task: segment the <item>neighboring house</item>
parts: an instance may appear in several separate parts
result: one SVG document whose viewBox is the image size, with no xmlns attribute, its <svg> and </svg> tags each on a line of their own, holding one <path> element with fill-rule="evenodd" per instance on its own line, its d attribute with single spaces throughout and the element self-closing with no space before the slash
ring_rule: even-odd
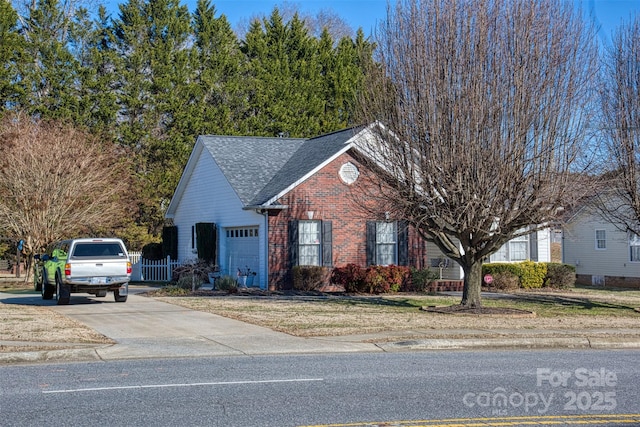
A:
<svg viewBox="0 0 640 427">
<path fill-rule="evenodd" d="M 487 262 L 517 262 L 529 260 L 539 262 L 552 262 L 552 240 L 553 232 L 551 228 L 545 228 L 518 237 L 511 240 L 501 247 L 498 251 L 491 255 Z M 440 270 L 442 279 L 449 280 L 461 280 L 464 276 L 462 269 L 457 263 L 444 257 L 435 244 L 427 242 L 427 252 L 430 258 L 430 266 L 435 270 Z"/>
<path fill-rule="evenodd" d="M 397 264 L 425 268 L 430 266 L 425 243 L 411 227 L 387 215 L 376 217 L 369 213 L 375 202 L 368 194 L 367 183 L 372 174 L 358 159 L 362 159 L 366 150 L 359 149 L 359 142 L 363 143 L 372 135 L 367 126 L 361 126 L 309 139 L 217 136 L 199 136 L 166 213 L 166 223 L 173 228 L 174 244 L 179 261 L 209 257 L 214 259 L 223 274 L 236 275 L 239 269 L 255 272 L 254 284 L 264 288 L 281 288 L 289 286 L 292 268 L 296 265 L 343 266 L 352 262 L 361 266 Z M 199 244 L 198 239 L 215 242 L 210 246 Z"/>
<path fill-rule="evenodd" d="M 622 231 L 609 221 L 604 220 L 599 213 L 587 206 L 583 206 L 566 222 L 563 232 L 563 262 L 576 266 L 577 283 L 581 284 L 611 287 L 640 287 L 640 238 L 633 233 Z"/>
</svg>

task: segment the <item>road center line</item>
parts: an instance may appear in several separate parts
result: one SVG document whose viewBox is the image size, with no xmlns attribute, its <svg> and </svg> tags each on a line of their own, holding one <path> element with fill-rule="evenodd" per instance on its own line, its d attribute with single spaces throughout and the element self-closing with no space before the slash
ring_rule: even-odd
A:
<svg viewBox="0 0 640 427">
<path fill-rule="evenodd" d="M 44 390 L 41 392 L 45 394 L 62 393 L 71 393 L 95 391 L 127 390 L 132 389 L 170 388 L 185 387 L 213 386 L 222 385 L 235 385 L 258 384 L 284 383 L 305 382 L 310 382 L 325 381 L 321 378 L 304 378 L 300 379 L 284 379 L 266 380 L 244 381 L 213 382 L 199 383 L 166 384 L 136 385 L 128 386 L 100 387 L 54 390 Z"/>
</svg>

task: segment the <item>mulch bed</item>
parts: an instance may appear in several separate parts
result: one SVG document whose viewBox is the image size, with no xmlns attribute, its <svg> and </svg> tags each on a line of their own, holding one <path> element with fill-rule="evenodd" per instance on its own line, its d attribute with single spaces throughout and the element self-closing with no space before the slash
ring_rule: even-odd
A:
<svg viewBox="0 0 640 427">
<path fill-rule="evenodd" d="M 454 305 L 452 306 L 425 306 L 421 307 L 422 311 L 445 314 L 458 315 L 463 315 L 489 317 L 504 317 L 527 318 L 532 318 L 536 317 L 536 312 L 514 308 L 498 307 L 467 307 L 460 305 Z"/>
</svg>

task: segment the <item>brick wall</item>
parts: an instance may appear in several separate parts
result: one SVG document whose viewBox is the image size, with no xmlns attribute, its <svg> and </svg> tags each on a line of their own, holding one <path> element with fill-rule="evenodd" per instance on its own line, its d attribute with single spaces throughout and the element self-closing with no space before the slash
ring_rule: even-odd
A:
<svg viewBox="0 0 640 427">
<path fill-rule="evenodd" d="M 313 220 L 332 221 L 332 250 L 334 266 L 343 266 L 350 263 L 366 266 L 366 222 L 373 220 L 384 220 L 384 211 L 375 197 L 375 191 L 368 178 L 372 175 L 367 172 L 364 166 L 349 154 L 344 153 L 280 200 L 276 204 L 287 205 L 288 209 L 271 212 L 269 218 L 269 282 L 272 287 L 285 288 L 289 286 L 288 234 L 289 220 L 308 220 L 311 212 Z M 428 262 L 425 243 L 414 230 L 409 229 L 409 264 L 419 268 L 428 267 Z M 349 161 L 358 167 L 360 176 L 354 184 L 348 185 L 342 181 L 339 175 L 340 166 Z"/>
<path fill-rule="evenodd" d="M 604 284 L 600 287 L 607 288 L 621 288 L 640 289 L 640 278 L 634 277 L 610 276 L 604 276 Z M 576 277 L 576 284 L 580 285 L 589 286 L 593 285 L 592 275 L 578 274 Z"/>
</svg>

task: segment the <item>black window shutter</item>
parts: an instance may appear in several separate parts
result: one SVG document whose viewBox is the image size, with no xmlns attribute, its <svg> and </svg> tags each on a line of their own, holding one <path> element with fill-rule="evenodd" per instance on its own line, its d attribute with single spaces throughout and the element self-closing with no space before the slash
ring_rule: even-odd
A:
<svg viewBox="0 0 640 427">
<path fill-rule="evenodd" d="M 332 221 L 322 221 L 322 265 L 328 267 L 333 267 L 332 258 Z"/>
<path fill-rule="evenodd" d="M 198 258 L 209 262 L 216 263 L 217 261 L 217 244 L 216 225 L 213 223 L 195 223 L 196 242 Z"/>
<path fill-rule="evenodd" d="M 366 262 L 367 266 L 374 265 L 376 261 L 376 222 L 372 221 L 367 221 L 366 226 Z"/>
<path fill-rule="evenodd" d="M 298 242 L 299 244 L 298 235 L 298 220 L 289 221 L 288 239 L 289 247 L 289 262 L 291 267 L 298 265 Z"/>
<path fill-rule="evenodd" d="M 407 221 L 398 221 L 397 226 L 397 232 L 398 234 L 397 238 L 398 250 L 398 265 L 403 266 L 409 266 L 409 243 L 408 232 L 409 226 Z"/>
<path fill-rule="evenodd" d="M 538 249 L 537 232 L 535 231 L 529 235 L 530 247 L 530 255 L 529 257 L 531 261 L 537 262 L 538 260 Z"/>
</svg>

